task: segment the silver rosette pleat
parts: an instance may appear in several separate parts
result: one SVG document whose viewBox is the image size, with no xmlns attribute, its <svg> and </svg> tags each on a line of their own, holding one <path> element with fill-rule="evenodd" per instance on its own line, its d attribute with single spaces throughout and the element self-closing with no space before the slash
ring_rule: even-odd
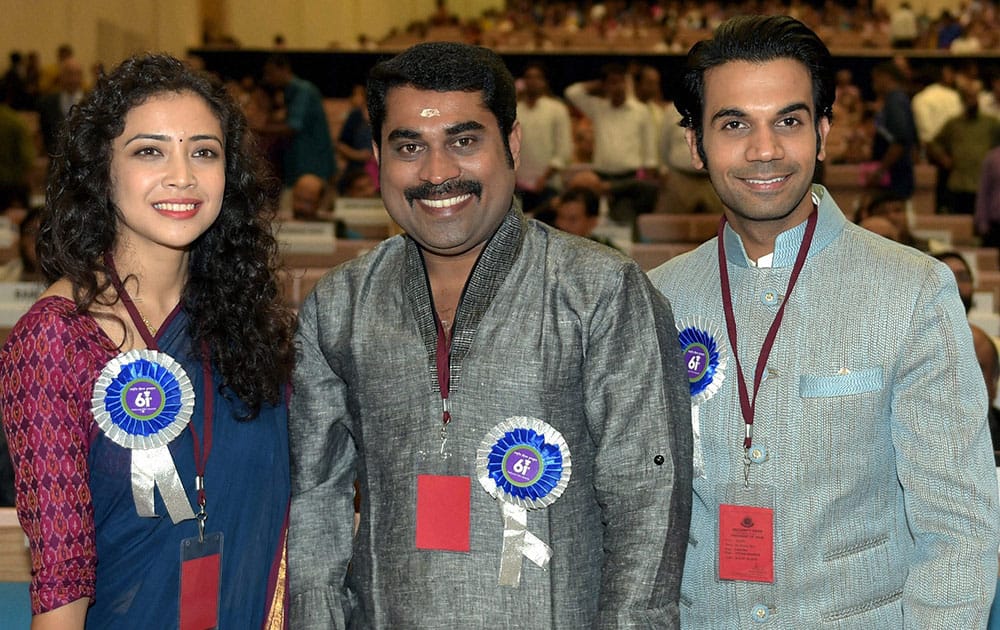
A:
<svg viewBox="0 0 1000 630">
<path fill-rule="evenodd" d="M 551 548 L 527 530 L 527 512 L 549 506 L 560 497 L 567 486 L 571 475 L 571 457 L 569 448 L 562 434 L 544 421 L 534 418 L 519 416 L 506 419 L 491 429 L 484 438 L 477 452 L 477 475 L 481 485 L 492 496 L 500 501 L 504 526 L 499 585 L 517 586 L 520 581 L 522 558 L 526 557 L 541 568 L 546 568 L 552 555 Z"/>
<path fill-rule="evenodd" d="M 715 325 L 696 317 L 678 322 L 678 339 L 687 373 L 692 405 L 693 459 L 693 476 L 698 479 L 705 476 L 704 461 L 700 430 L 700 405 L 714 396 L 722 386 L 728 361 L 727 344 L 721 330 Z"/>
<path fill-rule="evenodd" d="M 167 445 L 181 434 L 191 420 L 195 398 L 192 384 L 182 366 L 168 354 L 148 349 L 136 349 L 116 356 L 105 365 L 95 383 L 91 403 L 91 410 L 100 429 L 113 442 L 132 451 L 131 474 L 133 496 L 138 515 L 148 517 L 156 516 L 154 505 L 154 488 L 158 487 L 171 518 L 175 523 L 195 517 Z"/>
</svg>

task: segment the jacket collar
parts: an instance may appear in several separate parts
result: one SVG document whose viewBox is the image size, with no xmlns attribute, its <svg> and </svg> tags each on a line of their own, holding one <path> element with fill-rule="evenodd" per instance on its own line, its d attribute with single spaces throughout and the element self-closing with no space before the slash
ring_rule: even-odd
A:
<svg viewBox="0 0 1000 630">
<path fill-rule="evenodd" d="M 819 211 L 817 226 L 807 258 L 811 258 L 831 243 L 843 230 L 847 222 L 846 218 L 826 188 L 822 185 L 814 184 L 811 193 Z M 776 239 L 772 267 L 792 267 L 805 233 L 806 221 L 803 222 L 778 235 Z M 730 264 L 746 267 L 752 266 L 746 253 L 740 237 L 727 222 L 724 232 L 725 245 L 727 260 Z"/>
<path fill-rule="evenodd" d="M 464 287 L 453 325 L 450 352 L 450 388 L 455 390 L 460 382 L 462 361 L 470 349 L 478 327 L 518 257 L 524 238 L 527 223 L 516 196 L 508 212 L 481 252 Z M 439 389 L 436 364 L 437 330 L 433 300 L 421 250 L 412 238 L 406 237 L 405 291 L 427 353 L 434 386 Z"/>
</svg>

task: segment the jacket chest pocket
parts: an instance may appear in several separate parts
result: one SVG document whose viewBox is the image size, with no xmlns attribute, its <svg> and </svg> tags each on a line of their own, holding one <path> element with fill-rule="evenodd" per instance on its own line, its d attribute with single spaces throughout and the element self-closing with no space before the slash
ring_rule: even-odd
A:
<svg viewBox="0 0 1000 630">
<path fill-rule="evenodd" d="M 803 398 L 820 398 L 841 397 L 880 391 L 883 387 L 883 367 L 875 367 L 832 375 L 815 375 L 805 374 L 800 376 L 799 395 Z"/>
<path fill-rule="evenodd" d="M 803 419 L 808 421 L 810 427 L 821 434 L 805 441 L 810 445 L 822 444 L 834 454 L 839 466 L 865 466 L 870 464 L 870 452 L 872 448 L 883 447 L 891 440 L 887 434 L 890 430 L 891 423 L 878 420 L 888 417 L 890 398 L 884 386 L 883 367 L 877 367 L 831 375 L 800 375 L 798 400 Z M 868 444 L 869 448 L 859 448 L 859 444 Z"/>
</svg>

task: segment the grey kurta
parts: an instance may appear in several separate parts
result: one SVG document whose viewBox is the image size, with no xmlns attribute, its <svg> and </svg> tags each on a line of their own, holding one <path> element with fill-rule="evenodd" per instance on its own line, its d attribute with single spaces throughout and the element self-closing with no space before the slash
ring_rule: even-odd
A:
<svg viewBox="0 0 1000 630">
<path fill-rule="evenodd" d="M 293 491 L 289 549 L 293 628 L 332 628 L 675 628 L 678 622 L 677 601 L 690 515 L 690 408 L 670 307 L 633 262 L 608 249 L 528 220 L 514 207 L 482 253 L 463 294 L 453 330 L 447 459 L 440 458 L 442 407 L 434 363 L 435 325 L 428 283 L 418 248 L 408 237 L 392 237 L 366 256 L 328 273 L 302 307 L 298 337 L 300 350 L 291 415 Z M 504 529 L 499 505 L 476 481 L 476 449 L 491 428 L 514 415 L 541 419 L 563 433 L 572 457 L 572 475 L 564 494 L 549 507 L 527 513 L 527 529 L 551 547 L 554 555 L 546 571 L 525 559 L 518 587 L 497 586 Z M 416 478 L 422 473 L 472 478 L 470 552 L 421 551 L 415 548 Z M 353 479 L 361 481 L 361 526 L 351 546 Z"/>
</svg>

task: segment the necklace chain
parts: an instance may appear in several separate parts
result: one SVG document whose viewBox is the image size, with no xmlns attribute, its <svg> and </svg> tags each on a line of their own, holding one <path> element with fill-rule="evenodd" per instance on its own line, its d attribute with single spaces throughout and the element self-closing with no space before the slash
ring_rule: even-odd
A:
<svg viewBox="0 0 1000 630">
<path fill-rule="evenodd" d="M 135 304 L 135 309 L 138 314 L 148 330 L 150 334 L 155 336 L 157 332 L 157 327 L 154 327 L 138 307 L 134 300 L 132 304 Z"/>
</svg>

